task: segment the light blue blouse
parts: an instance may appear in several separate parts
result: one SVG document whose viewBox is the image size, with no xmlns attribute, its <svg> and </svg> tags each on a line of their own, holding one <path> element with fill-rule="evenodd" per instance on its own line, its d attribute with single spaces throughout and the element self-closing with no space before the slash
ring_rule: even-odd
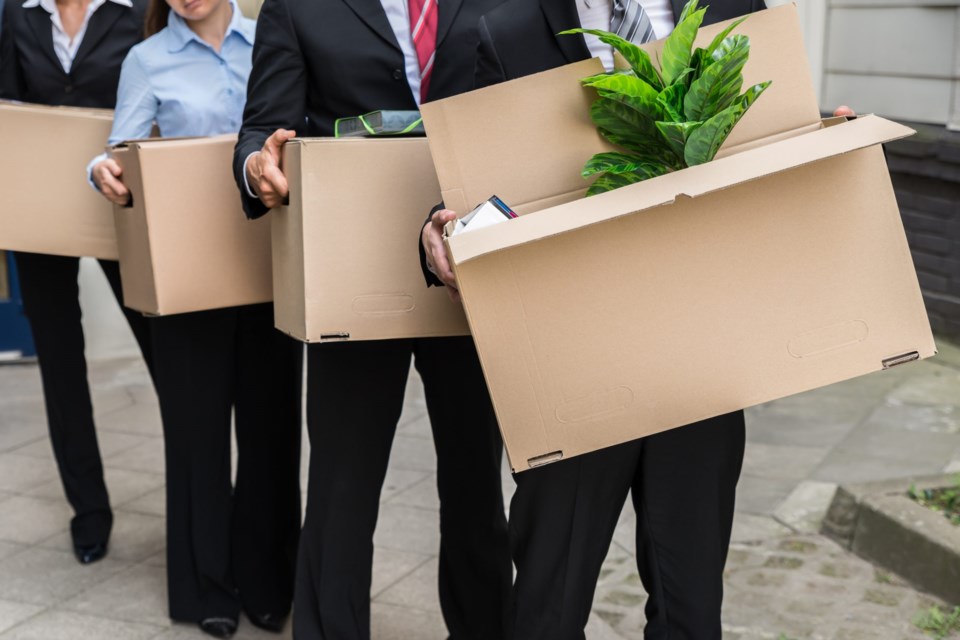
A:
<svg viewBox="0 0 960 640">
<path fill-rule="evenodd" d="M 157 122 L 162 137 L 207 136 L 238 132 L 241 126 L 247 82 L 252 66 L 252 49 L 255 32 L 255 22 L 243 16 L 232 1 L 233 15 L 219 53 L 195 34 L 180 16 L 171 10 L 167 27 L 131 49 L 123 63 L 119 82 L 117 102 L 112 130 L 108 142 L 112 145 L 126 140 L 149 137 L 153 122 Z"/>
<path fill-rule="evenodd" d="M 241 126 L 248 78 L 252 67 L 252 52 L 256 22 L 244 17 L 232 0 L 233 15 L 219 53 L 190 30 L 185 21 L 171 9 L 167 27 L 132 48 L 123 62 L 119 82 L 117 103 L 108 144 L 113 145 L 126 140 L 149 138 L 155 121 L 162 137 L 198 137 L 238 132 Z M 88 182 L 96 189 L 91 177 L 93 167 L 108 156 L 102 153 L 87 165 Z"/>
</svg>

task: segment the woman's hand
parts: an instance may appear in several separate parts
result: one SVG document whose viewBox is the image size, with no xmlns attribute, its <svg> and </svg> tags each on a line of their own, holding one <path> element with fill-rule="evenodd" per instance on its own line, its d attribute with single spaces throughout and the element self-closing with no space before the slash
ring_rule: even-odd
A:
<svg viewBox="0 0 960 640">
<path fill-rule="evenodd" d="M 131 199 L 130 192 L 122 181 L 122 168 L 114 159 L 108 158 L 96 164 L 92 170 L 92 179 L 104 197 L 116 205 L 125 206 L 129 204 Z"/>
</svg>

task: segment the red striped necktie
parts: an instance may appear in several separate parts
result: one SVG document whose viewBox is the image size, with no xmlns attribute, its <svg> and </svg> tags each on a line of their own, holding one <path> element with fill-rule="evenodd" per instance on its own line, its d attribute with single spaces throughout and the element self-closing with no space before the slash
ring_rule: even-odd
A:
<svg viewBox="0 0 960 640">
<path fill-rule="evenodd" d="M 408 0 L 412 39 L 416 50 L 421 74 L 420 96 L 421 102 L 425 102 L 434 63 L 435 55 L 438 17 L 437 0 Z"/>
</svg>

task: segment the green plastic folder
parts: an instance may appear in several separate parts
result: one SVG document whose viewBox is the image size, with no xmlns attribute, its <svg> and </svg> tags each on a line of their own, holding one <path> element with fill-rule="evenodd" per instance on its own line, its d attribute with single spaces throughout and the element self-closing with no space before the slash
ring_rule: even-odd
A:
<svg viewBox="0 0 960 640">
<path fill-rule="evenodd" d="M 399 135 L 425 135 L 424 129 L 419 111 L 378 110 L 358 116 L 341 118 L 335 121 L 335 137 L 362 136 L 360 137 Z"/>
</svg>

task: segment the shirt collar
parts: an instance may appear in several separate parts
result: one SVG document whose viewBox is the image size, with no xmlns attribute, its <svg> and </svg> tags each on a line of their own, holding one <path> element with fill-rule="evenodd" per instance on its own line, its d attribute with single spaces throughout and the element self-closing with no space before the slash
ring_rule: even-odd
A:
<svg viewBox="0 0 960 640">
<path fill-rule="evenodd" d="M 26 0 L 22 5 L 23 8 L 31 8 L 40 7 L 52 15 L 57 11 L 55 0 Z M 91 14 L 108 1 L 129 8 L 133 8 L 132 0 L 93 0 L 91 4 Z"/>
<path fill-rule="evenodd" d="M 189 27 L 184 19 L 177 14 L 171 9 L 169 13 L 168 28 L 170 43 L 168 49 L 169 53 L 175 53 L 186 47 L 189 42 L 195 41 L 208 47 Z M 233 11 L 232 17 L 225 34 L 224 41 L 233 33 L 237 33 L 252 46 L 254 41 L 255 33 L 254 22 L 246 20 L 234 0 L 229 0 Z M 27 0 L 40 2 L 47 1 L 52 2 L 56 0 Z"/>
</svg>

